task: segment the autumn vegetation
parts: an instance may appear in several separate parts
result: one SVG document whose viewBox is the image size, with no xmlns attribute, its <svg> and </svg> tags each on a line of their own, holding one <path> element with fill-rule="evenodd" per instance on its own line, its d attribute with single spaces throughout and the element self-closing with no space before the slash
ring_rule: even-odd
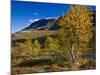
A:
<svg viewBox="0 0 100 75">
<path fill-rule="evenodd" d="M 95 69 L 96 62 L 95 55 L 95 26 L 92 24 L 94 24 L 93 17 L 92 15 L 94 14 L 90 9 L 90 8 L 86 6 L 82 6 L 78 5 L 80 6 L 70 6 L 69 10 L 63 17 L 59 19 L 58 24 L 61 28 L 57 31 L 58 33 L 53 36 L 46 36 L 44 42 L 42 43 L 39 42 L 41 41 L 36 38 L 36 39 L 31 38 L 33 37 L 32 34 L 34 33 L 31 33 L 31 35 L 28 35 L 28 39 L 23 43 L 24 42 L 16 42 L 16 47 L 12 47 L 11 54 L 12 52 L 12 58 L 11 56 L 12 62 L 12 74 L 14 75 L 18 73 L 29 73 L 44 72 L 48 72 L 65 71 L 82 70 Z"/>
</svg>

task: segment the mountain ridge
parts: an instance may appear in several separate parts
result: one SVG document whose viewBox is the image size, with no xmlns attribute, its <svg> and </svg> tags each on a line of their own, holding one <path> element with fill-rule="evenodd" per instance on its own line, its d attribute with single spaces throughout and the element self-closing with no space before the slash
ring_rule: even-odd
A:
<svg viewBox="0 0 100 75">
<path fill-rule="evenodd" d="M 46 29 L 51 30 L 55 30 L 59 29 L 59 27 L 57 23 L 57 20 L 59 19 L 55 19 L 54 18 L 50 19 L 39 19 L 39 20 L 32 23 L 27 27 L 21 30 L 21 31 L 26 30 L 42 30 Z"/>
</svg>

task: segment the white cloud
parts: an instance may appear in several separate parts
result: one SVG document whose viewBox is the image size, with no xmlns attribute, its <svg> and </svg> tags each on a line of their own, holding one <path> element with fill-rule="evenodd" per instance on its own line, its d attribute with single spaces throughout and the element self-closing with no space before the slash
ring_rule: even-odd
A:
<svg viewBox="0 0 100 75">
<path fill-rule="evenodd" d="M 48 17 L 45 19 L 54 19 L 52 18 L 57 19 L 60 18 L 58 17 L 60 16 L 56 17 Z"/>
<path fill-rule="evenodd" d="M 32 23 L 39 20 L 40 19 L 30 19 L 29 22 Z"/>
</svg>

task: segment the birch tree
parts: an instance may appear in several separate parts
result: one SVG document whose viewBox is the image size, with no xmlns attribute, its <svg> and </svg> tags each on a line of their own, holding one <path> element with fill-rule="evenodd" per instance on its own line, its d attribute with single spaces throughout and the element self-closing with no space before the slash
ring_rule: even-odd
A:
<svg viewBox="0 0 100 75">
<path fill-rule="evenodd" d="M 60 19 L 59 23 L 61 27 L 60 31 L 59 29 L 59 34 L 60 38 L 62 41 L 63 44 L 65 41 L 65 44 L 68 43 L 69 48 L 68 48 L 70 52 L 73 62 L 73 63 L 78 62 L 78 57 L 80 57 L 79 55 L 81 54 L 83 49 L 81 48 L 84 46 L 89 42 L 93 35 L 93 29 L 94 31 L 93 22 L 93 16 L 92 18 L 93 13 L 92 12 L 89 8 L 90 7 L 82 6 L 78 5 L 80 6 L 70 6 L 70 8 L 68 12 L 67 14 L 66 12 L 66 15 Z M 82 49 L 79 49 L 80 48 Z"/>
</svg>

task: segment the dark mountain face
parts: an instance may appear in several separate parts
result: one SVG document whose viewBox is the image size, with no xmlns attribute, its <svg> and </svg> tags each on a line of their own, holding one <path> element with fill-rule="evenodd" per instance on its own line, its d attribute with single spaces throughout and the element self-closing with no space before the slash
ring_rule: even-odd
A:
<svg viewBox="0 0 100 75">
<path fill-rule="evenodd" d="M 52 30 L 56 30 L 60 28 L 57 23 L 57 19 L 41 19 L 37 21 L 32 23 L 32 24 L 24 29 L 22 30 L 35 30 L 33 29 L 41 30 L 45 29 Z"/>
</svg>

